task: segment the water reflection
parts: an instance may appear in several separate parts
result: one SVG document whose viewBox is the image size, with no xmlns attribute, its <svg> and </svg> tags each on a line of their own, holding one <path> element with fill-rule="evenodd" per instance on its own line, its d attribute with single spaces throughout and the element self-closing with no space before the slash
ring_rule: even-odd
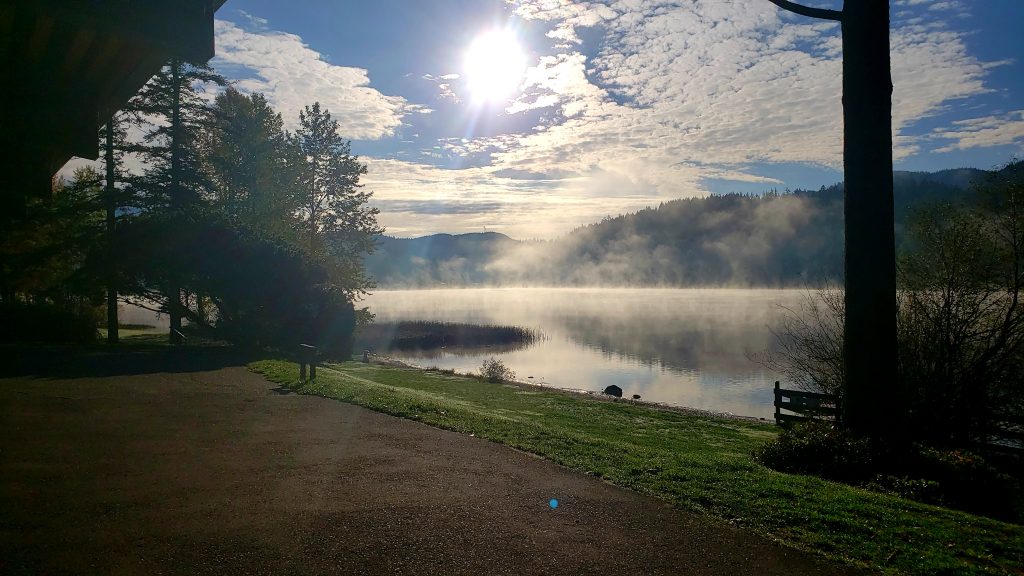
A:
<svg viewBox="0 0 1024 576">
<path fill-rule="evenodd" d="M 771 384 L 779 377 L 749 359 L 749 355 L 773 346 L 771 330 L 783 312 L 779 305 L 793 306 L 803 297 L 800 291 L 760 290 L 590 289 L 465 289 L 459 290 L 381 291 L 368 298 L 366 302 L 379 321 L 421 320 L 520 326 L 542 332 L 547 337 L 523 349 L 441 350 L 394 355 L 418 365 L 477 372 L 483 360 L 495 355 L 516 372 L 519 379 L 564 388 L 599 390 L 613 383 L 623 388 L 625 395 L 640 394 L 647 400 L 766 418 L 773 414 Z"/>
</svg>

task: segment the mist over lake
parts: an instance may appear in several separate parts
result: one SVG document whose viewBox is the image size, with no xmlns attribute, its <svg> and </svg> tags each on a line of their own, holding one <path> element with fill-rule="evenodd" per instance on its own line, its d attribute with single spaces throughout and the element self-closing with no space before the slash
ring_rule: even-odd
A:
<svg viewBox="0 0 1024 576">
<path fill-rule="evenodd" d="M 644 400 L 769 419 L 773 413 L 772 385 L 780 376 L 758 364 L 750 357 L 774 346 L 772 331 L 787 308 L 797 305 L 805 295 L 802 290 L 676 289 L 495 288 L 489 289 L 379 290 L 364 300 L 378 322 L 437 321 L 499 326 L 515 325 L 540 332 L 542 337 L 525 347 L 477 348 L 461 347 L 412 352 L 394 351 L 387 355 L 423 367 L 450 368 L 460 372 L 478 372 L 484 359 L 495 357 L 517 373 L 517 380 L 560 388 L 598 390 L 614 383 L 622 388 L 625 398 L 639 393 Z"/>
</svg>

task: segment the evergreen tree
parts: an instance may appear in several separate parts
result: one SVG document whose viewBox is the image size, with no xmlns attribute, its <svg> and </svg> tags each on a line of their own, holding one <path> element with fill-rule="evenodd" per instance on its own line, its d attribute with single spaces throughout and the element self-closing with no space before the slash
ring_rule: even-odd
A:
<svg viewBox="0 0 1024 576">
<path fill-rule="evenodd" d="M 208 132 L 213 124 L 213 110 L 202 92 L 211 85 L 224 85 L 226 81 L 209 67 L 194 65 L 178 60 L 172 60 L 144 86 L 131 104 L 132 111 L 148 122 L 142 143 L 134 150 L 148 166 L 146 173 L 137 183 L 143 207 L 152 210 L 172 210 L 178 212 L 198 209 L 211 190 L 210 177 L 203 164 L 203 135 Z"/>
<path fill-rule="evenodd" d="M 256 230 L 268 232 L 278 237 L 290 238 L 295 228 L 300 199 L 297 184 L 299 161 L 297 146 L 284 130 L 281 116 L 269 104 L 262 94 L 245 95 L 231 87 L 216 97 L 214 108 L 214 121 L 207 145 L 208 155 L 214 186 L 213 201 L 216 207 L 230 218 Z"/>
<path fill-rule="evenodd" d="M 18 294 L 36 301 L 47 301 L 59 305 L 84 295 L 88 298 L 94 295 L 97 284 L 91 281 L 93 275 L 82 273 L 86 259 L 103 236 L 103 191 L 101 175 L 92 167 L 84 167 L 76 170 L 69 183 L 60 178 L 54 182 L 52 198 L 32 198 L 27 202 L 24 216 L 15 220 L 9 233 L 0 238 L 0 254 L 6 262 L 8 290 L 4 303 L 16 302 Z"/>
<path fill-rule="evenodd" d="M 225 85 L 224 78 L 205 65 L 195 65 L 173 59 L 142 89 L 132 103 L 132 110 L 150 123 L 142 144 L 136 150 L 148 167 L 146 174 L 137 181 L 137 188 L 143 209 L 181 215 L 202 209 L 202 204 L 211 191 L 211 182 L 202 158 L 203 134 L 209 131 L 213 120 L 212 108 L 200 92 L 210 85 Z M 168 286 L 165 305 L 170 321 L 170 340 L 179 344 L 183 309 L 181 290 L 172 281 Z"/>
<path fill-rule="evenodd" d="M 332 280 L 351 297 L 356 297 L 372 285 L 363 273 L 362 256 L 373 249 L 375 236 L 382 232 L 376 221 L 378 210 L 367 205 L 372 194 L 361 189 L 359 179 L 368 169 L 351 152 L 351 144 L 340 136 L 338 122 L 317 102 L 300 112 L 300 128 L 295 133 L 303 160 L 299 181 L 303 195 L 300 211 L 310 253 L 332 261 Z"/>
<path fill-rule="evenodd" d="M 123 168 L 123 162 L 126 151 L 132 147 L 127 138 L 127 129 L 132 120 L 138 120 L 129 112 L 120 111 L 113 114 L 108 121 L 99 131 L 100 144 L 103 151 L 104 177 L 103 206 L 105 212 L 105 225 L 103 234 L 105 249 L 105 273 L 107 317 L 107 343 L 116 344 L 118 340 L 117 292 L 118 282 L 116 245 L 114 241 L 118 210 L 129 204 L 125 186 L 118 187 L 118 183 L 126 184 L 129 177 Z"/>
</svg>

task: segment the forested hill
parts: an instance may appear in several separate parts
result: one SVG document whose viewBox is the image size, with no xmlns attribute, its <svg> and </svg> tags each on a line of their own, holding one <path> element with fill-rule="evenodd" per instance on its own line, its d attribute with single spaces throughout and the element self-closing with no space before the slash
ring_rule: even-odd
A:
<svg viewBox="0 0 1024 576">
<path fill-rule="evenodd" d="M 481 285 L 744 286 L 797 286 L 841 279 L 843 266 L 842 184 L 814 191 L 770 192 L 760 195 L 731 194 L 676 200 L 634 213 L 610 218 L 580 228 L 558 240 L 542 242 L 518 242 L 500 234 L 437 235 L 414 239 L 381 238 L 378 251 L 367 259 L 367 269 L 382 287 L 411 287 Z M 929 201 L 955 201 L 968 197 L 971 182 L 985 172 L 961 168 L 934 173 L 895 173 L 897 244 L 912 206 Z"/>
</svg>

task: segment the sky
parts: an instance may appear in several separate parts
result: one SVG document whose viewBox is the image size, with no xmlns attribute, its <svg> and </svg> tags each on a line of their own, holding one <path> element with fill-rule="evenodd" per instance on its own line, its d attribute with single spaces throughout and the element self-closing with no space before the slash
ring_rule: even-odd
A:
<svg viewBox="0 0 1024 576">
<path fill-rule="evenodd" d="M 358 2 L 327 0 L 228 0 L 216 14 L 214 66 L 244 92 L 263 92 L 293 129 L 303 106 L 318 101 L 331 112 L 369 172 L 362 180 L 381 212 L 379 219 L 392 236 L 495 231 L 520 239 L 558 237 L 582 225 L 677 198 L 720 193 L 820 187 L 842 180 L 841 43 L 838 24 L 789 14 L 765 0 L 421 0 Z M 894 156 L 896 170 L 930 171 L 967 166 L 990 169 L 1024 153 L 1024 34 L 1024 3 L 1019 0 L 891 0 Z M 842 0 L 804 0 L 807 5 L 841 10 Z"/>
</svg>

